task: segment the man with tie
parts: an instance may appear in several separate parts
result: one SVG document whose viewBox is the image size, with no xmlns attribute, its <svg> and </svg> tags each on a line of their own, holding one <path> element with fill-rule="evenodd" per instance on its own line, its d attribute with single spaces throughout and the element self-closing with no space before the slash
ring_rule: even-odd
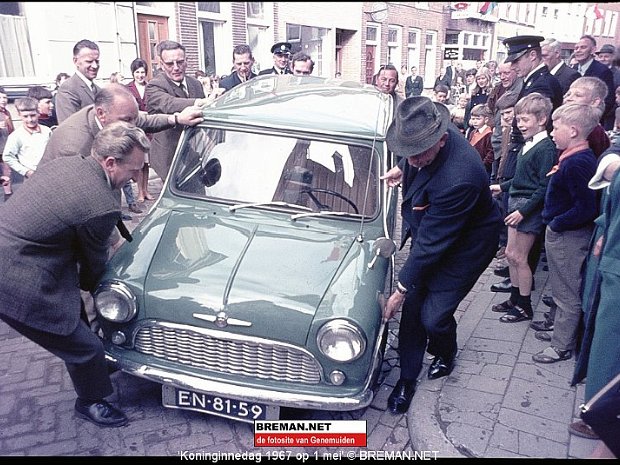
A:
<svg viewBox="0 0 620 465">
<path fill-rule="evenodd" d="M 554 39 L 546 39 L 541 45 L 541 50 L 543 62 L 546 64 L 551 74 L 557 78 L 561 86 L 563 95 L 567 92 L 573 82 L 581 76 L 578 71 L 570 67 L 562 60 L 561 53 L 561 46 L 560 42 Z"/>
<path fill-rule="evenodd" d="M 574 50 L 574 54 L 577 64 L 573 67 L 583 76 L 597 77 L 607 84 L 608 92 L 605 102 L 605 110 L 601 119 L 601 123 L 607 131 L 612 129 L 614 124 L 615 116 L 614 108 L 615 104 L 615 91 L 613 74 L 609 67 L 602 63 L 594 59 L 594 53 L 596 49 L 596 40 L 591 35 L 583 35 L 576 44 Z"/>
<path fill-rule="evenodd" d="M 162 113 L 171 115 L 182 111 L 186 108 L 192 106 L 202 106 L 211 102 L 215 97 L 223 92 L 223 88 L 218 88 L 206 98 L 201 82 L 186 74 L 187 65 L 184 46 L 174 41 L 166 40 L 157 44 L 157 52 L 159 56 L 161 72 L 148 82 L 145 92 L 147 97 L 147 110 L 149 114 L 157 114 Z M 156 173 L 165 181 L 183 128 L 178 124 L 172 128 L 156 133 L 151 141 L 150 162 Z"/>
<path fill-rule="evenodd" d="M 289 68 L 289 60 L 291 53 L 292 45 L 287 42 L 278 42 L 271 47 L 271 51 L 273 55 L 274 67 L 260 71 L 258 75 L 274 74 L 279 75 L 288 74 L 292 74 Z"/>
<path fill-rule="evenodd" d="M 254 60 L 250 46 L 246 44 L 242 44 L 234 47 L 233 52 L 233 72 L 229 75 L 220 81 L 220 87 L 227 91 L 234 87 L 257 76 L 252 71 Z"/>
<path fill-rule="evenodd" d="M 405 87 L 405 94 L 407 98 L 411 96 L 417 96 L 421 95 L 424 89 L 423 84 L 423 80 L 421 76 L 417 75 L 417 67 L 412 65 L 411 70 L 411 75 L 406 78 Z"/>
<path fill-rule="evenodd" d="M 73 62 L 76 66 L 76 70 L 75 74 L 61 85 L 56 96 L 55 105 L 58 124 L 62 123 L 68 117 L 82 108 L 88 105 L 94 104 L 95 95 L 100 89 L 93 81 L 97 76 L 99 69 L 99 48 L 97 44 L 89 40 L 84 39 L 76 43 L 73 49 Z"/>
</svg>

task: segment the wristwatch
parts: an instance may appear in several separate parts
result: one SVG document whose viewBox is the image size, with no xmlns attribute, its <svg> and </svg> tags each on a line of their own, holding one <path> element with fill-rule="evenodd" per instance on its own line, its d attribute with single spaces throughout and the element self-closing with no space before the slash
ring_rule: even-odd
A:
<svg viewBox="0 0 620 465">
<path fill-rule="evenodd" d="M 396 284 L 396 291 L 401 294 L 403 295 L 407 294 L 408 290 L 405 286 L 398 281 Z"/>
</svg>

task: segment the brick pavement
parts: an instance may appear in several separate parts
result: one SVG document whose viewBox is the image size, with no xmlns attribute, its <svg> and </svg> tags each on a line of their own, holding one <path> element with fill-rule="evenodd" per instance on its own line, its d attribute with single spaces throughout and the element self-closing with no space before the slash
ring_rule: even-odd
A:
<svg viewBox="0 0 620 465">
<path fill-rule="evenodd" d="M 362 410 L 338 413 L 318 411 L 282 410 L 282 417 L 306 419 L 359 419 L 367 421 L 368 445 L 363 451 L 388 451 L 392 452 L 437 451 L 439 457 L 519 457 L 586 458 L 598 442 L 570 436 L 565 428 L 573 419 L 583 396 L 583 384 L 572 389 L 568 384 L 575 360 L 546 366 L 534 364 L 530 356 L 545 347 L 544 343 L 535 339 L 527 323 L 501 324 L 489 307 L 507 296 L 490 292 L 489 285 L 497 280 L 490 266 L 457 311 L 459 351 L 454 372 L 446 378 L 430 381 L 423 375 L 408 415 L 393 415 L 385 411 L 387 398 L 398 378 L 396 348 L 398 321 L 390 320 L 388 347 L 381 382 L 371 406 Z M 0 322 L 0 456 L 179 456 L 184 452 L 262 452 L 263 456 L 279 449 L 253 448 L 253 425 L 188 411 L 168 409 L 161 406 L 161 387 L 157 384 L 118 372 L 112 375 L 115 391 L 111 399 L 127 413 L 131 421 L 126 427 L 103 429 L 73 416 L 75 394 L 63 363 Z M 548 292 L 546 272 L 536 273 L 537 291 L 532 294 L 537 318 L 546 309 L 539 301 L 543 292 Z M 330 452 L 346 453 L 356 449 L 296 448 L 291 452 L 305 452 L 312 456 Z M 161 189 L 161 180 L 152 176 L 149 190 L 154 193 Z M 141 221 L 146 212 L 128 222 L 131 230 Z M 407 257 L 404 250 L 396 255 L 397 266 Z"/>
</svg>

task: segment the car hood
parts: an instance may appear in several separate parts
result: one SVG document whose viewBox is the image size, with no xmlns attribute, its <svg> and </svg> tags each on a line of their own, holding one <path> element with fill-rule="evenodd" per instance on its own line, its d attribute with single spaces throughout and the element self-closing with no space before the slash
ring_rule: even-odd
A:
<svg viewBox="0 0 620 465">
<path fill-rule="evenodd" d="M 363 268 L 358 260 L 363 247 L 357 244 L 352 230 L 313 230 L 303 223 L 278 221 L 257 223 L 239 220 L 240 212 L 229 218 L 173 212 L 166 223 L 144 281 L 145 317 L 160 320 L 174 321 L 191 325 L 279 340 L 304 345 L 312 322 L 323 298 L 337 275 L 347 269 L 346 276 L 357 275 L 353 270 Z M 214 316 L 223 311 L 227 320 L 225 326 L 216 324 Z M 359 284 L 349 282 L 347 292 L 355 295 L 355 289 Z M 339 312 L 347 313 L 346 307 Z"/>
</svg>

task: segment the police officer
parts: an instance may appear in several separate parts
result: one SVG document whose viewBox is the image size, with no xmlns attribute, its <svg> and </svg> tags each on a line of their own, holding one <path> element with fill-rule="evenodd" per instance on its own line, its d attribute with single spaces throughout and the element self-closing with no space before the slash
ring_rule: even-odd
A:
<svg viewBox="0 0 620 465">
<path fill-rule="evenodd" d="M 276 74 L 276 75 L 293 74 L 289 68 L 289 62 L 292 46 L 289 42 L 278 42 L 271 47 L 271 51 L 273 55 L 274 65 L 272 68 L 266 69 L 259 72 L 259 75 Z"/>
</svg>

